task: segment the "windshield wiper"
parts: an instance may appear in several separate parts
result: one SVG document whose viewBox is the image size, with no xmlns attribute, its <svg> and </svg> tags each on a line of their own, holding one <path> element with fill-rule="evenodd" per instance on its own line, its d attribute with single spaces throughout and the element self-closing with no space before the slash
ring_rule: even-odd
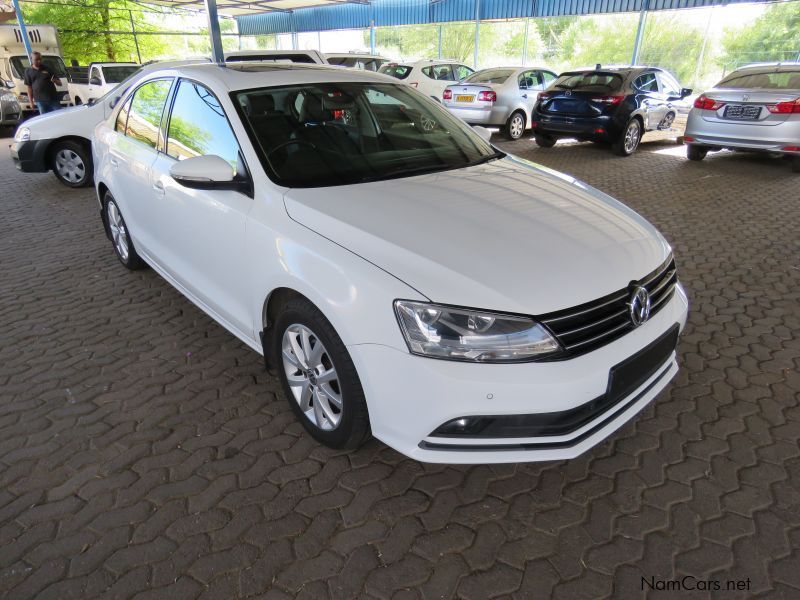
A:
<svg viewBox="0 0 800 600">
<path fill-rule="evenodd" d="M 440 165 L 405 168 L 406 169 L 398 169 L 377 175 L 367 176 L 361 179 L 361 183 L 377 181 L 408 176 L 418 175 L 455 168 L 449 165 L 441 165 Z"/>
<path fill-rule="evenodd" d="M 505 157 L 506 155 L 504 152 L 496 151 L 491 154 L 483 156 L 465 165 L 465 167 L 470 167 L 479 165 L 487 162 Z"/>
</svg>

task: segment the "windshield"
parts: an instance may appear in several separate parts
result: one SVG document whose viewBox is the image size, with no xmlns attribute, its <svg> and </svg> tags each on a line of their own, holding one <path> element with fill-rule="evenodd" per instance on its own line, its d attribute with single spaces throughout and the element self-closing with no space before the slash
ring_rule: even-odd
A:
<svg viewBox="0 0 800 600">
<path fill-rule="evenodd" d="M 623 80 L 619 74 L 613 73 L 590 71 L 592 72 L 574 73 L 564 73 L 554 82 L 553 87 L 560 89 L 576 90 L 594 92 L 612 92 L 617 91 L 621 88 Z"/>
<path fill-rule="evenodd" d="M 51 72 L 59 77 L 67 78 L 67 73 L 65 65 L 61 57 L 50 55 L 42 55 L 42 64 L 47 67 Z M 30 66 L 30 62 L 27 56 L 15 56 L 11 58 L 11 63 L 14 73 L 17 78 L 22 78 L 26 69 Z"/>
<path fill-rule="evenodd" d="M 119 83 L 134 73 L 138 71 L 140 67 L 137 65 L 128 65 L 124 66 L 106 66 L 102 68 L 106 83 Z"/>
<path fill-rule="evenodd" d="M 376 83 L 325 83 L 258 89 L 231 93 L 269 177 L 281 186 L 306 188 L 360 183 L 465 167 L 503 156 L 459 120 L 431 101 L 403 85 Z"/>
<path fill-rule="evenodd" d="M 386 64 L 381 66 L 379 70 L 380 73 L 388 75 L 401 80 L 407 78 L 412 70 L 411 66 L 402 65 L 394 64 Z"/>
<path fill-rule="evenodd" d="M 800 70 L 792 71 L 757 71 L 749 70 L 746 72 L 735 72 L 724 79 L 715 87 L 720 88 L 755 89 L 793 90 L 800 90 Z"/>
<path fill-rule="evenodd" d="M 471 75 L 464 80 L 464 83 L 485 83 L 502 84 L 512 75 L 514 71 L 510 69 L 489 69 L 487 70 L 479 71 Z"/>
<path fill-rule="evenodd" d="M 329 64 L 370 71 L 377 71 L 386 60 L 384 59 L 359 56 L 329 56 L 327 57 Z"/>
</svg>

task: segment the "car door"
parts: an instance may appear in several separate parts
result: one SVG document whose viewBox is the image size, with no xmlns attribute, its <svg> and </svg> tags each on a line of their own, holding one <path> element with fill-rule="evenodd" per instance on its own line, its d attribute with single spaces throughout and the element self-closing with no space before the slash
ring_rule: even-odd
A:
<svg viewBox="0 0 800 600">
<path fill-rule="evenodd" d="M 246 218 L 252 206 L 252 198 L 238 191 L 192 189 L 181 186 L 170 175 L 170 168 L 179 160 L 202 155 L 217 155 L 230 163 L 240 175 L 247 172 L 238 142 L 220 102 L 205 86 L 187 79 L 180 79 L 165 124 L 166 135 L 165 144 L 153 167 L 153 190 L 158 197 L 157 217 L 164 248 L 159 257 L 159 266 L 181 286 L 230 327 L 248 338 L 253 337 L 252 324 L 248 308 L 247 261 L 257 258 L 245 256 Z"/>
<path fill-rule="evenodd" d="M 665 116 L 667 111 L 665 102 L 663 96 L 660 92 L 659 83 L 657 78 L 655 72 L 648 71 L 640 75 L 634 82 L 634 87 L 639 98 L 639 103 L 644 112 L 645 128 L 647 130 L 655 129 Z"/>
<path fill-rule="evenodd" d="M 160 239 L 155 211 L 156 207 L 151 182 L 151 168 L 157 156 L 161 120 L 173 78 L 161 78 L 142 83 L 127 99 L 117 115 L 114 134 L 110 136 L 108 149 L 110 166 L 112 171 L 111 192 L 121 209 L 137 248 L 147 255 L 158 255 Z"/>
<path fill-rule="evenodd" d="M 659 81 L 661 93 L 663 94 L 666 105 L 665 117 L 669 121 L 664 121 L 665 129 L 669 127 L 675 130 L 681 134 L 684 132 L 689 113 L 693 105 L 686 98 L 681 96 L 682 88 L 675 78 L 668 73 L 662 71 L 657 73 Z M 672 114 L 672 118 L 667 116 Z"/>
<path fill-rule="evenodd" d="M 531 70 L 521 72 L 517 79 L 519 101 L 526 112 L 526 123 L 530 126 L 531 118 L 531 114 L 534 106 L 538 98 L 538 92 L 542 89 L 540 80 L 536 72 Z"/>
</svg>

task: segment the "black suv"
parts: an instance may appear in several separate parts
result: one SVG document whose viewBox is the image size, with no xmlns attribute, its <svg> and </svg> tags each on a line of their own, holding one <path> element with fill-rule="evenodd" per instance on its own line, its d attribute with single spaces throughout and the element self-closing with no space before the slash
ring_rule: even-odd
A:
<svg viewBox="0 0 800 600">
<path fill-rule="evenodd" d="M 532 124 L 536 143 L 542 147 L 552 147 L 558 138 L 564 137 L 611 143 L 614 153 L 627 157 L 636 150 L 645 131 L 670 129 L 679 111 L 684 118 L 690 106 L 682 107 L 682 102 L 693 90 L 680 87 L 675 78 L 661 69 L 648 67 L 602 68 L 599 64 L 595 69 L 565 72 L 539 96 L 539 101 L 532 114 Z"/>
</svg>

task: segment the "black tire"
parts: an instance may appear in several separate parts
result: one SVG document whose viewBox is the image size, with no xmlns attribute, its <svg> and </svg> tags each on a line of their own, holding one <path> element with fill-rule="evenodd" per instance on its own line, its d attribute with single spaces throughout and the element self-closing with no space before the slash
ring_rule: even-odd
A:
<svg viewBox="0 0 800 600">
<path fill-rule="evenodd" d="M 556 142 L 556 139 L 550 136 L 542 134 L 535 134 L 535 142 L 539 147 L 546 148 L 550 148 L 554 146 Z"/>
<path fill-rule="evenodd" d="M 520 139 L 524 136 L 525 132 L 526 124 L 525 114 L 521 111 L 514 111 L 509 117 L 503 129 L 503 133 L 506 138 L 512 141 Z"/>
<path fill-rule="evenodd" d="M 329 447 L 339 449 L 354 449 L 363 444 L 371 435 L 366 399 L 354 364 L 345 346 L 331 324 L 313 304 L 304 298 L 295 298 L 290 300 L 281 308 L 275 322 L 271 342 L 272 356 L 276 357 L 276 367 L 288 402 L 299 421 L 315 440 Z M 339 422 L 331 429 L 326 429 L 317 425 L 302 409 L 289 384 L 287 371 L 293 367 L 284 362 L 283 353 L 284 336 L 290 328 L 305 327 L 312 335 L 313 344 L 321 342 L 325 351 L 319 361 L 325 361 L 326 367 L 335 369 L 337 386 L 342 406 L 338 412 Z M 297 367 L 295 376 L 300 377 L 304 369 Z M 312 395 L 311 403 L 313 408 L 314 399 Z"/>
<path fill-rule="evenodd" d="M 634 154 L 640 144 L 643 133 L 643 128 L 642 123 L 638 118 L 634 117 L 628 121 L 619 138 L 612 143 L 612 150 L 616 155 L 625 157 Z M 629 134 L 635 134 L 635 139 L 631 139 L 629 144 Z"/>
<path fill-rule="evenodd" d="M 138 270 L 144 268 L 146 265 L 136 251 L 127 226 L 121 212 L 112 195 L 107 192 L 104 197 L 104 222 L 107 228 L 107 234 L 112 243 L 115 254 L 122 265 L 131 270 Z M 122 251 L 123 246 L 120 244 L 118 236 L 122 236 L 127 250 L 127 254 Z M 117 223 L 113 213 L 115 209 L 118 213 L 121 226 Z"/>
<path fill-rule="evenodd" d="M 687 147 L 687 158 L 692 161 L 702 161 L 706 156 L 708 152 L 708 149 L 702 146 L 695 145 L 690 143 Z"/>
<path fill-rule="evenodd" d="M 791 159 L 791 169 L 793 173 L 800 173 L 800 156 L 793 156 Z"/>
<path fill-rule="evenodd" d="M 93 164 L 90 150 L 84 145 L 74 141 L 66 140 L 54 143 L 50 150 L 50 163 L 54 174 L 61 183 L 69 187 L 78 188 L 90 185 L 93 178 Z"/>
</svg>

